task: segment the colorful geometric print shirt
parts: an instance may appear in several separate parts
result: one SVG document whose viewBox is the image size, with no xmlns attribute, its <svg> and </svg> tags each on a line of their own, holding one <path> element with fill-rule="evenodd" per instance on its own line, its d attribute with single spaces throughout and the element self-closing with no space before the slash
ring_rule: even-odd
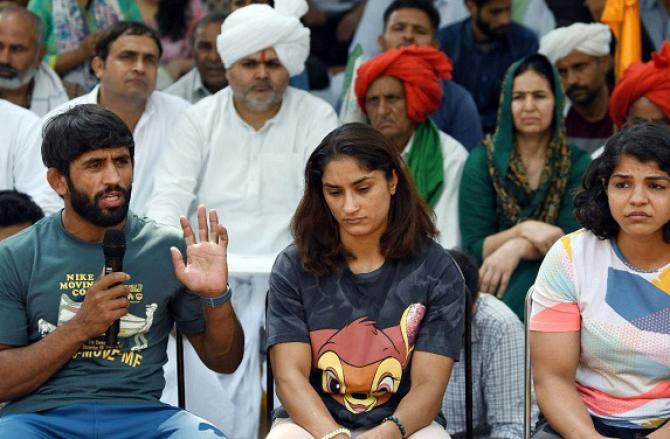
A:
<svg viewBox="0 0 670 439">
<path fill-rule="evenodd" d="M 613 240 L 600 240 L 590 232 L 583 229 L 563 237 L 553 246 L 544 259 L 534 287 L 530 330 L 544 332 L 564 332 L 581 331 L 581 352 L 576 374 L 577 389 L 589 413 L 611 426 L 627 428 L 649 428 L 657 426 L 670 417 L 670 264 L 656 271 L 642 272 L 628 263 Z"/>
</svg>

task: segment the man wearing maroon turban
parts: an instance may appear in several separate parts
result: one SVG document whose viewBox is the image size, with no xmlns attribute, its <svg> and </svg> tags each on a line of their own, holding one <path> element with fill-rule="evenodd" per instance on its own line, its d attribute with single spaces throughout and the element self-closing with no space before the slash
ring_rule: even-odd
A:
<svg viewBox="0 0 670 439">
<path fill-rule="evenodd" d="M 620 78 L 615 87 L 610 99 L 610 116 L 620 130 L 623 126 L 644 122 L 652 122 L 670 124 L 670 42 L 665 41 L 659 52 L 652 54 L 652 59 L 646 63 L 638 62 L 631 65 Z"/>
<path fill-rule="evenodd" d="M 430 46 L 409 46 L 389 50 L 364 63 L 358 70 L 355 85 L 356 98 L 361 109 L 368 116 L 371 126 L 379 130 L 403 155 L 413 176 L 416 186 L 423 199 L 434 209 L 440 234 L 440 243 L 447 248 L 460 245 L 460 230 L 458 224 L 458 192 L 462 170 L 468 152 L 459 142 L 440 130 L 428 116 L 439 107 L 443 95 L 439 79 L 451 79 L 451 62 L 444 53 Z"/>
</svg>

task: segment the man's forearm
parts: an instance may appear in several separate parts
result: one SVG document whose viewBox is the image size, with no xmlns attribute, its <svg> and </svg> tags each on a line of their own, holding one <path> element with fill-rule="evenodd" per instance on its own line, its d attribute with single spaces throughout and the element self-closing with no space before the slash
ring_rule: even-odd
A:
<svg viewBox="0 0 670 439">
<path fill-rule="evenodd" d="M 55 62 L 54 69 L 60 76 L 65 74 L 82 63 L 87 59 L 87 55 L 81 48 L 77 48 L 69 51 L 58 54 Z"/>
<path fill-rule="evenodd" d="M 213 308 L 205 305 L 205 312 L 206 328 L 203 339 L 203 351 L 204 355 L 203 362 L 211 369 L 221 373 L 231 373 L 235 371 L 242 360 L 244 348 L 244 334 L 230 301 L 229 303 Z"/>
<path fill-rule="evenodd" d="M 24 347 L 4 347 L 0 352 L 0 401 L 8 401 L 32 393 L 43 384 L 65 365 L 87 340 L 81 331 L 74 329 L 72 325 L 65 324 L 39 341 Z"/>
</svg>

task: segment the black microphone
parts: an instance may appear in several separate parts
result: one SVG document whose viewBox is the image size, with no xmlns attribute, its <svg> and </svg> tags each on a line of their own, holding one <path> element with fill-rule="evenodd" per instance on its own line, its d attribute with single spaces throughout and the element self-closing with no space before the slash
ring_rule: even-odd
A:
<svg viewBox="0 0 670 439">
<path fill-rule="evenodd" d="M 104 274 L 108 275 L 114 272 L 119 272 L 123 271 L 123 259 L 126 249 L 125 234 L 119 230 L 112 229 L 105 232 L 102 246 L 105 259 Z M 117 340 L 120 327 L 120 320 L 116 320 L 110 327 L 105 334 L 105 348 L 115 348 L 117 345 Z"/>
</svg>

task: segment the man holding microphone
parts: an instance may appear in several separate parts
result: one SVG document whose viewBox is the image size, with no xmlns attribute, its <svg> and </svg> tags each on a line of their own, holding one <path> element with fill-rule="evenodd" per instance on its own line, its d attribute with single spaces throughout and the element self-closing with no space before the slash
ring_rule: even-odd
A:
<svg viewBox="0 0 670 439">
<path fill-rule="evenodd" d="M 162 371 L 169 332 L 174 324 L 187 336 L 204 363 L 217 372 L 232 373 L 242 360 L 244 336 L 230 301 L 231 292 L 227 285 L 227 232 L 212 210 L 207 219 L 204 206 L 198 209 L 199 240 L 185 218 L 181 220 L 183 239 L 177 230 L 160 226 L 127 210 L 132 190 L 134 143 L 129 129 L 116 115 L 96 105 L 82 104 L 50 120 L 45 126 L 42 153 L 50 186 L 64 199 L 64 210 L 48 217 L 0 244 L 0 376 L 0 401 L 11 401 L 0 412 L 0 438 L 33 437 L 149 437 L 224 438 L 223 432 L 195 415 L 158 402 L 164 383 Z M 107 230 L 121 230 L 126 240 L 124 271 L 100 275 L 104 259 L 101 242 Z M 121 320 L 116 347 L 105 346 L 105 334 L 115 321 Z"/>
</svg>

